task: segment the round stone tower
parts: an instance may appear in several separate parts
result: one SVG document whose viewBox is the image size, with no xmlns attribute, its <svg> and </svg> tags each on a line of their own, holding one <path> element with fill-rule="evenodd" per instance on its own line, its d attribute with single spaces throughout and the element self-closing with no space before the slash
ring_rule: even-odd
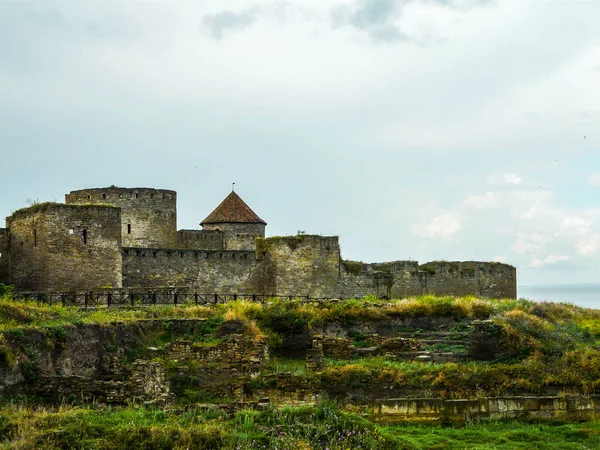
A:
<svg viewBox="0 0 600 450">
<path fill-rule="evenodd" d="M 267 223 L 256 214 L 233 190 L 214 211 L 199 224 L 206 230 L 219 230 L 223 232 L 223 237 L 224 249 L 229 250 L 256 250 L 256 237 L 265 237 L 265 230 Z"/>
<path fill-rule="evenodd" d="M 177 244 L 177 211 L 176 206 L 177 192 L 170 190 L 164 190 L 148 188 L 129 188 L 110 187 L 86 189 L 73 191 L 65 196 L 66 204 L 100 204 L 109 205 L 121 208 L 122 234 L 122 247 L 165 248 L 175 248 Z"/>
</svg>

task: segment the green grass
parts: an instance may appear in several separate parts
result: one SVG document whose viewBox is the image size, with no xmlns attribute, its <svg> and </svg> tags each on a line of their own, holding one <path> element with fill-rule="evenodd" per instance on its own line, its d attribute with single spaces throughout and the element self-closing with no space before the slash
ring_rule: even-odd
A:
<svg viewBox="0 0 600 450">
<path fill-rule="evenodd" d="M 75 448 L 92 450 L 125 448 L 136 449 L 183 449 L 188 448 L 219 449 L 324 449 L 528 449 L 533 448 L 556 449 L 600 449 L 600 422 L 547 424 L 543 423 L 499 422 L 470 423 L 460 428 L 425 425 L 413 425 L 383 426 L 374 424 L 356 414 L 345 413 L 332 404 L 326 404 L 316 407 L 268 409 L 263 411 L 243 410 L 231 415 L 209 408 L 169 411 L 140 407 L 96 409 L 64 406 L 53 410 L 11 405 L 5 406 L 0 412 L 0 449 L 54 449 Z"/>
</svg>

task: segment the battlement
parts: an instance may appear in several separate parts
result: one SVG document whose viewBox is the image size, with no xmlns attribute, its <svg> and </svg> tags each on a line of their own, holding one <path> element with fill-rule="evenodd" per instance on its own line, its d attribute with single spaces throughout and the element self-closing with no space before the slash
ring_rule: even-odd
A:
<svg viewBox="0 0 600 450">
<path fill-rule="evenodd" d="M 182 249 L 163 249 L 124 247 L 122 251 L 123 256 L 129 257 L 152 258 L 173 258 L 194 259 L 227 260 L 239 260 L 256 259 L 256 252 L 243 250 L 208 250 Z"/>
<path fill-rule="evenodd" d="M 40 214 L 62 214 L 63 212 L 68 213 L 68 211 L 86 211 L 90 214 L 95 214 L 99 216 L 114 217 L 120 217 L 120 212 L 118 208 L 108 204 L 64 204 L 52 202 L 46 202 L 42 203 L 37 203 L 27 207 L 19 209 L 6 218 L 6 222 L 8 229 L 13 222 Z"/>
<path fill-rule="evenodd" d="M 164 200 L 170 203 L 176 201 L 177 195 L 176 191 L 151 188 L 132 188 L 110 187 L 104 188 L 91 188 L 71 191 L 70 193 L 65 195 L 65 200 L 67 204 L 86 202 L 119 201 L 133 201 L 137 200 L 141 202 L 150 200 L 159 203 Z"/>
<path fill-rule="evenodd" d="M 224 249 L 224 233 L 219 230 L 179 230 L 177 233 L 177 238 L 178 248 L 206 250 L 220 250 Z"/>
<path fill-rule="evenodd" d="M 122 228 L 122 238 L 124 246 L 139 247 L 175 247 L 177 243 L 177 210 L 176 206 L 177 196 L 176 191 L 147 188 L 129 188 L 110 187 L 106 188 L 96 188 L 73 191 L 64 196 L 67 204 L 106 204 L 121 208 Z"/>
</svg>

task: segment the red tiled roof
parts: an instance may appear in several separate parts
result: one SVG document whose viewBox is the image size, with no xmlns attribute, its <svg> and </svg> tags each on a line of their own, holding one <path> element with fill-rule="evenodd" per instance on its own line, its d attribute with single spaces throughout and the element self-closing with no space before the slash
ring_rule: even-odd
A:
<svg viewBox="0 0 600 450">
<path fill-rule="evenodd" d="M 235 192 L 231 192 L 213 212 L 200 223 L 200 225 L 215 223 L 260 223 L 266 225 L 266 222 L 257 215 Z"/>
</svg>

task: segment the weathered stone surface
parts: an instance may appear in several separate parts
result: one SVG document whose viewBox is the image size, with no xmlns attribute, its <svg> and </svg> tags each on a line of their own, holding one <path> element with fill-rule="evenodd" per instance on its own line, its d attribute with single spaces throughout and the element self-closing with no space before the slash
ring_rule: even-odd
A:
<svg viewBox="0 0 600 450">
<path fill-rule="evenodd" d="M 121 243 L 121 210 L 110 206 L 40 204 L 18 211 L 6 220 L 10 233 L 10 255 L 11 281 L 18 289 L 25 290 L 49 291 L 83 289 L 97 289 L 103 287 L 113 287 L 118 288 L 122 286 Z"/>
<path fill-rule="evenodd" d="M 98 188 L 73 191 L 65 196 L 66 204 L 97 204 L 112 205 L 121 209 L 121 230 L 123 246 L 130 247 L 160 247 L 164 248 L 177 247 L 177 236 L 176 232 L 177 220 L 176 202 L 177 196 L 176 191 L 145 188 L 113 188 Z"/>
<path fill-rule="evenodd" d="M 407 398 L 379 400 L 374 410 L 373 418 L 380 421 L 391 422 L 414 421 L 442 421 L 449 420 L 457 422 L 464 422 L 471 419 L 489 418 L 496 420 L 511 418 L 530 419 L 557 419 L 561 420 L 572 419 L 589 419 L 594 417 L 594 411 L 600 409 L 600 400 L 599 396 L 541 397 L 528 396 L 530 397 L 495 397 L 471 399 L 454 399 L 450 400 L 423 398 Z"/>
<path fill-rule="evenodd" d="M 9 234 L 9 230 L 5 228 L 0 228 L 0 283 L 9 284 L 10 280 L 10 259 Z"/>
</svg>

